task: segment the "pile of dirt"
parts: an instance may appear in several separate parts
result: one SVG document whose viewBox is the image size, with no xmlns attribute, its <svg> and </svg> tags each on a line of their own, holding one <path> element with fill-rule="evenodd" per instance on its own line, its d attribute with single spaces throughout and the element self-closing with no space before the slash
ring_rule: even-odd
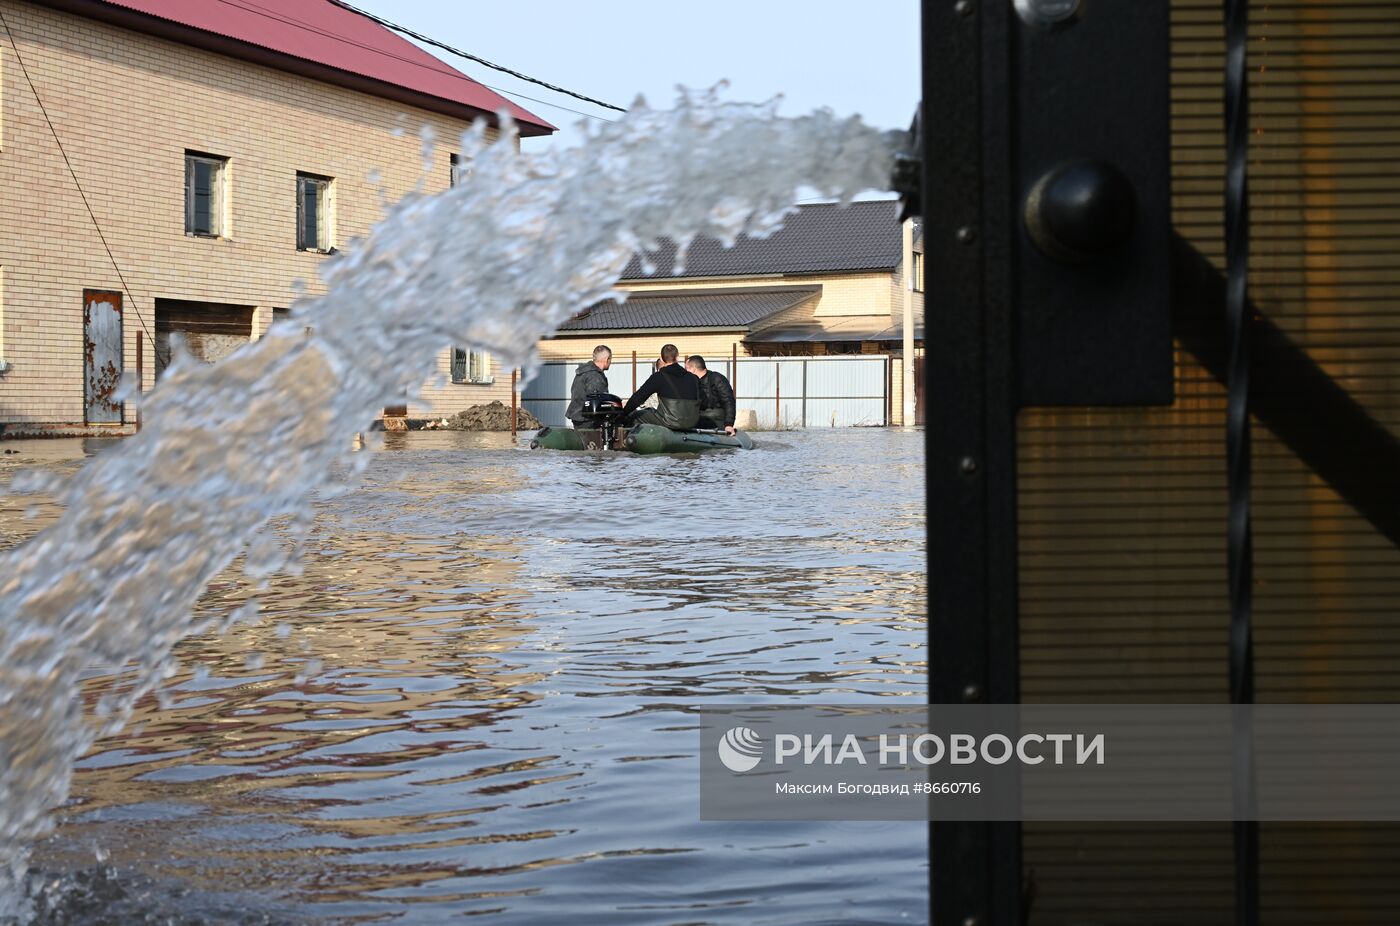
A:
<svg viewBox="0 0 1400 926">
<path fill-rule="evenodd" d="M 487 404 L 474 406 L 446 418 L 431 420 L 424 426 L 427 429 L 486 431 L 509 431 L 511 427 L 511 408 L 500 401 L 493 401 Z M 543 426 L 534 416 L 523 408 L 517 408 L 517 426 L 519 430 L 538 430 Z"/>
</svg>

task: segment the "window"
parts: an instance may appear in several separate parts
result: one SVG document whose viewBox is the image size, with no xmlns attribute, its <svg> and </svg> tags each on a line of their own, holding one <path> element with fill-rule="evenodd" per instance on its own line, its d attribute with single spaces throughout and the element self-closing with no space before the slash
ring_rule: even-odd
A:
<svg viewBox="0 0 1400 926">
<path fill-rule="evenodd" d="M 924 254 L 915 251 L 912 255 L 912 266 L 913 270 L 911 286 L 913 291 L 918 292 L 924 292 L 924 275 L 923 262 Z"/>
<path fill-rule="evenodd" d="M 450 155 L 450 185 L 455 186 L 465 181 L 471 175 L 470 162 L 464 159 L 459 155 L 454 153 Z"/>
<path fill-rule="evenodd" d="M 187 151 L 185 156 L 186 206 L 185 230 L 188 235 L 204 237 L 224 237 L 226 158 Z"/>
<path fill-rule="evenodd" d="M 332 249 L 332 231 L 331 178 L 302 173 L 297 173 L 297 248 L 301 250 L 328 252 Z"/>
<path fill-rule="evenodd" d="M 488 353 L 454 348 L 452 352 L 451 365 L 451 378 L 453 383 L 472 384 L 489 384 L 495 381 L 490 373 L 490 358 Z"/>
</svg>

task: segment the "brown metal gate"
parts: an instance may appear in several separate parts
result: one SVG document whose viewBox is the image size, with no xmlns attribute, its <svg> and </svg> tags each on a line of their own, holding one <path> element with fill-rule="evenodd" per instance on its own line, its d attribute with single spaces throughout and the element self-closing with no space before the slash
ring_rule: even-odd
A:
<svg viewBox="0 0 1400 926">
<path fill-rule="evenodd" d="M 1224 0 L 1018 2 L 925 4 L 925 240 L 929 255 L 929 386 L 937 389 L 929 430 L 930 550 L 931 693 L 939 701 L 1220 702 L 1230 700 L 1231 602 L 1228 583 L 1225 346 L 1226 37 Z M 1254 697 L 1269 702 L 1391 702 L 1400 699 L 1400 506 L 1397 502 L 1400 396 L 1400 4 L 1379 0 L 1256 0 L 1248 5 L 1250 327 L 1252 339 Z M 1147 17 L 1169 6 L 1170 223 L 1173 228 L 1171 379 L 1168 404 L 1028 401 L 1016 391 L 1037 331 L 1056 333 L 1022 271 L 1031 248 L 1021 207 L 1028 179 L 1060 157 L 1095 155 L 1098 128 L 1031 151 L 1019 120 L 1035 119 L 1035 93 L 1057 94 L 1055 118 L 1069 122 L 1120 92 L 1071 93 L 1076 77 L 1032 70 L 1125 10 Z M 1394 874 L 1400 870 L 1400 828 L 1390 824 L 1262 824 L 1257 859 L 1242 857 L 1231 825 L 934 825 L 933 900 L 936 922 L 992 924 L 1379 924 L 1400 921 Z M 1094 340 L 1094 315 L 1086 312 L 1081 342 L 1066 341 L 1066 357 L 1095 355 L 1113 370 L 1112 342 Z M 1143 38 L 1126 20 L 1107 32 L 1106 55 Z M 1078 264 L 1088 294 L 1095 294 L 1094 265 Z M 1257 887 L 1257 920 L 1240 907 Z M 1157 65 L 1145 41 L 1139 71 Z"/>
</svg>

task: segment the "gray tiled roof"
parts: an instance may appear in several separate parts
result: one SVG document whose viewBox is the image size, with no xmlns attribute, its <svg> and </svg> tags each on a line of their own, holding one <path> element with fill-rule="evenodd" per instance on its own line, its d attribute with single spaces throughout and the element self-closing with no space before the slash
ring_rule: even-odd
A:
<svg viewBox="0 0 1400 926">
<path fill-rule="evenodd" d="M 633 258 L 622 275 L 624 280 L 771 274 L 793 274 L 894 269 L 901 260 L 901 229 L 898 219 L 898 203 L 892 200 L 854 202 L 844 207 L 838 204 L 807 204 L 785 219 L 783 228 L 767 238 L 741 237 L 732 248 L 726 249 L 714 238 L 698 238 L 688 251 L 686 267 L 680 274 L 672 274 L 676 248 L 670 240 L 646 256 L 656 269 L 654 277 L 646 276 L 640 256 Z"/>
<path fill-rule="evenodd" d="M 796 306 L 818 294 L 820 286 L 706 290 L 677 290 L 661 293 L 633 294 L 622 304 L 608 300 L 595 304 L 588 312 L 559 326 L 559 332 L 613 329 L 667 329 L 705 327 L 744 328 L 777 312 Z"/>
</svg>

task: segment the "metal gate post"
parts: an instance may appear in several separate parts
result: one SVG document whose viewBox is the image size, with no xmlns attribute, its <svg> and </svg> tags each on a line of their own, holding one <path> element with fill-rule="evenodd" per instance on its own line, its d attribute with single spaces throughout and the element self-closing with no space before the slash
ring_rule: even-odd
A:
<svg viewBox="0 0 1400 926">
<path fill-rule="evenodd" d="M 808 390 L 807 367 L 808 361 L 804 358 L 802 361 L 802 389 L 801 412 L 801 426 L 804 430 L 807 426 L 807 398 Z"/>
<path fill-rule="evenodd" d="M 781 361 L 775 361 L 775 430 L 782 430 L 781 399 Z"/>
<path fill-rule="evenodd" d="M 923 117 L 922 187 L 926 250 L 926 300 L 939 310 L 926 313 L 925 359 L 926 395 L 939 397 L 926 410 L 926 482 L 928 521 L 928 696 L 931 703 L 1010 702 L 1018 701 L 1017 583 L 1012 295 L 1012 216 L 1009 60 L 1011 3 L 970 0 L 925 0 L 922 13 Z M 1015 823 L 935 822 L 930 825 L 930 917 L 936 926 L 1021 926 L 1020 825 Z"/>
</svg>

